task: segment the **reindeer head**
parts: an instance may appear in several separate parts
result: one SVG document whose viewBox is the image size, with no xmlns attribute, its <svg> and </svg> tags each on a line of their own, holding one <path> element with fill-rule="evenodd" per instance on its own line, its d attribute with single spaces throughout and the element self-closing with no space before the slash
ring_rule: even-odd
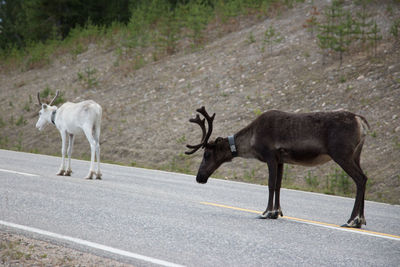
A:
<svg viewBox="0 0 400 267">
<path fill-rule="evenodd" d="M 39 118 L 36 124 L 36 129 L 37 127 L 40 131 L 48 124 L 46 123 L 51 123 L 51 118 L 53 111 L 57 110 L 57 107 L 53 106 L 52 105 L 58 96 L 59 95 L 59 91 L 57 91 L 55 97 L 51 100 L 49 104 L 42 104 L 41 100 L 40 99 L 40 94 L 38 91 L 37 96 L 38 100 L 40 107 L 41 105 L 41 109 L 39 112 Z"/>
<path fill-rule="evenodd" d="M 188 149 L 193 149 L 184 153 L 188 155 L 194 153 L 201 148 L 205 149 L 201 163 L 195 180 L 199 183 L 206 183 L 208 179 L 217 168 L 223 163 L 229 161 L 233 158 L 229 148 L 229 144 L 227 138 L 218 137 L 215 141 L 207 142 L 211 135 L 213 127 L 213 121 L 215 117 L 215 113 L 210 117 L 203 106 L 195 111 L 199 112 L 199 113 L 205 117 L 201 120 L 200 117 L 197 113 L 196 118 L 188 120 L 191 122 L 197 124 L 201 127 L 203 135 L 201 142 L 197 145 L 187 145 Z M 207 120 L 208 126 L 208 131 L 206 131 L 205 120 Z"/>
</svg>

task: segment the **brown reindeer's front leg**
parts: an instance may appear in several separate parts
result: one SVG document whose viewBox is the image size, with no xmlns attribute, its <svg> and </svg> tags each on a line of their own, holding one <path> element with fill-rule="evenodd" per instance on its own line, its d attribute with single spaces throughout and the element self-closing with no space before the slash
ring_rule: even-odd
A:
<svg viewBox="0 0 400 267">
<path fill-rule="evenodd" d="M 275 196 L 274 213 L 274 217 L 283 216 L 283 214 L 280 205 L 280 190 L 282 181 L 283 171 L 283 163 L 279 163 L 278 165 L 277 174 L 277 179 L 275 189 Z"/>
<path fill-rule="evenodd" d="M 267 161 L 269 172 L 269 178 L 268 183 L 269 191 L 269 195 L 267 208 L 260 217 L 262 219 L 277 219 L 278 217 L 273 210 L 273 204 L 274 194 L 276 186 L 277 181 L 278 165 L 276 161 L 274 160 L 271 160 Z"/>
</svg>

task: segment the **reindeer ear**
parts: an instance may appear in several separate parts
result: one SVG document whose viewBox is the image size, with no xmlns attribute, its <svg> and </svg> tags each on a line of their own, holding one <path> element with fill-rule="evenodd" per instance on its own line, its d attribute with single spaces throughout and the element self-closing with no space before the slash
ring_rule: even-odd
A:
<svg viewBox="0 0 400 267">
<path fill-rule="evenodd" d="M 46 104 L 42 104 L 42 108 L 45 109 L 49 106 Z"/>
<path fill-rule="evenodd" d="M 215 141 L 215 143 L 218 143 L 224 140 L 223 139 L 222 137 L 217 137 Z"/>
</svg>

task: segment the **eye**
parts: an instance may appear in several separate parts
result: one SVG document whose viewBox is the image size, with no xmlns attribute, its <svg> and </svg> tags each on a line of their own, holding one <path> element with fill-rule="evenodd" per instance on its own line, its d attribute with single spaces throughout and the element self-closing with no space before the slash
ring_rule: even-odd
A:
<svg viewBox="0 0 400 267">
<path fill-rule="evenodd" d="M 205 151 L 204 156 L 205 159 L 208 159 L 211 155 L 212 154 L 208 151 Z"/>
</svg>

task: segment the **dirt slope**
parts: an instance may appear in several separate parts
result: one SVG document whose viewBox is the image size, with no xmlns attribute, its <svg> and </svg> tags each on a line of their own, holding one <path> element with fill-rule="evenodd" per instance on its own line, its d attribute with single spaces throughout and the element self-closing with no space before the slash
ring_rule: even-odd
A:
<svg viewBox="0 0 400 267">
<path fill-rule="evenodd" d="M 36 130 L 35 125 L 37 118 L 36 93 L 48 87 L 52 90 L 61 89 L 66 100 L 76 102 L 85 99 L 93 99 L 103 106 L 102 143 L 102 160 L 176 171 L 195 172 L 203 155 L 199 152 L 191 157 L 183 155 L 186 143 L 198 143 L 201 133 L 197 126 L 189 124 L 188 119 L 194 116 L 196 108 L 205 105 L 208 111 L 217 113 L 212 138 L 233 134 L 257 117 L 262 111 L 273 109 L 298 112 L 346 109 L 365 116 L 371 125 L 371 131 L 364 146 L 361 163 L 370 178 L 366 198 L 400 204 L 400 50 L 390 38 L 389 29 L 393 20 L 400 17 L 400 5 L 392 3 L 392 14 L 387 15 L 388 4 L 370 5 L 369 9 L 374 12 L 383 37 L 377 48 L 377 57 L 373 57 L 371 52 L 353 51 L 344 55 L 344 61 L 341 69 L 337 57 L 329 57 L 323 66 L 321 52 L 315 41 L 302 25 L 310 13 L 312 4 L 308 1 L 261 22 L 248 26 L 248 22 L 238 25 L 238 30 L 208 43 L 204 48 L 196 52 L 180 53 L 149 64 L 138 70 L 119 63 L 113 48 L 92 44 L 86 52 L 74 58 L 69 55 L 58 57 L 47 67 L 25 71 L 0 71 L 0 147 L 56 155 L 60 154 L 60 137 L 55 127 L 49 125 L 44 133 Z M 335 164 L 330 163 L 318 168 L 287 167 L 284 182 L 285 186 L 298 187 L 311 186 L 327 192 L 334 176 L 339 173 Z M 267 183 L 267 166 L 255 160 L 234 159 L 234 163 L 224 164 L 215 175 L 222 178 L 260 183 Z M 284 39 L 273 45 L 272 52 L 263 47 L 264 32 L 272 25 Z M 77 138 L 74 149 L 74 157 L 87 158 L 90 153 L 88 144 L 83 136 Z M 97 72 L 91 75 L 96 85 L 88 89 L 88 81 L 80 78 L 88 68 Z M 329 2 L 323 1 L 313 1 L 320 11 Z M 82 177 L 87 173 L 74 173 L 73 176 Z M 347 8 L 354 8 L 347 0 Z M 47 171 L 56 173 L 56 169 Z M 350 192 L 355 189 L 350 185 Z"/>
</svg>

